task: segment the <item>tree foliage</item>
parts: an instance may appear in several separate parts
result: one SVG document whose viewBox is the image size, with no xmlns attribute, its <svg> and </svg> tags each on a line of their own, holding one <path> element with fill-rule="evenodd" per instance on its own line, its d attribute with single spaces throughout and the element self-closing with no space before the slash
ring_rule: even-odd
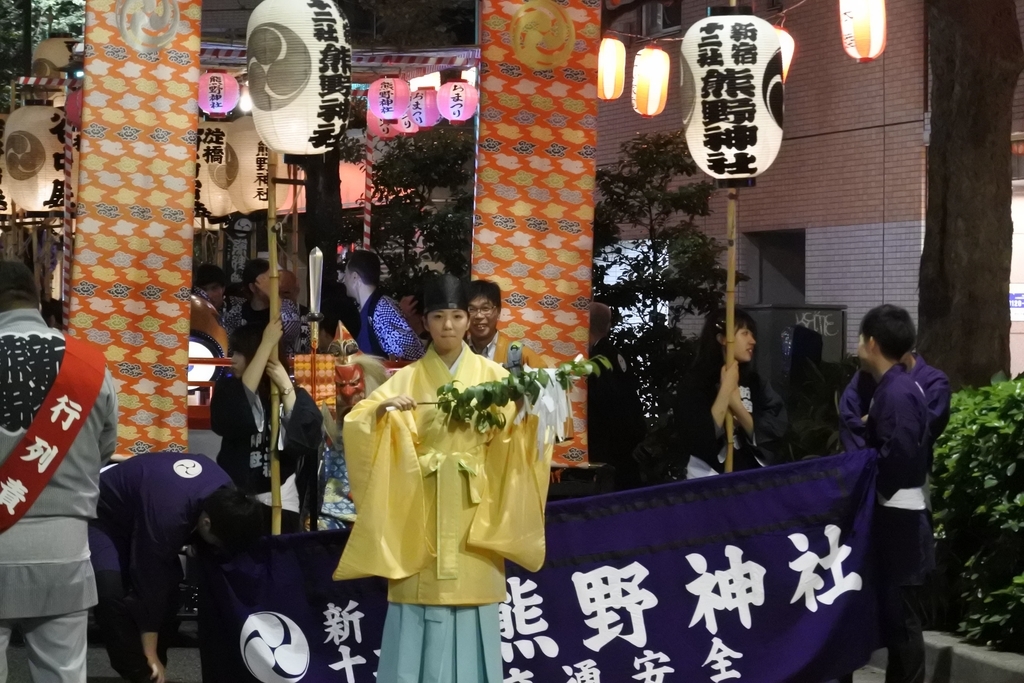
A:
<svg viewBox="0 0 1024 683">
<path fill-rule="evenodd" d="M 682 131 L 640 135 L 622 145 L 620 161 L 597 171 L 597 187 L 601 196 L 595 208 L 594 275 L 594 298 L 617 309 L 621 316 L 611 333 L 612 342 L 634 360 L 641 387 L 641 397 L 648 415 L 665 417 L 669 412 L 676 383 L 691 363 L 690 344 L 678 325 L 684 315 L 704 315 L 722 305 L 726 273 L 719 260 L 724 248 L 696 227 L 694 218 L 709 215 L 709 200 L 714 188 L 709 182 L 682 182 L 699 171 L 690 157 Z"/>
<path fill-rule="evenodd" d="M 0 111 L 8 112 L 10 105 L 8 84 L 17 77 L 27 75 L 25 66 L 29 58 L 23 53 L 23 0 L 0 0 Z M 32 48 L 52 33 L 64 33 L 79 37 L 83 35 L 85 16 L 84 10 L 85 0 L 32 0 Z"/>
<path fill-rule="evenodd" d="M 374 197 L 379 203 L 374 206 L 372 216 L 373 245 L 388 270 L 387 288 L 396 293 L 417 292 L 424 277 L 439 268 L 460 278 L 468 275 L 470 266 L 473 163 L 475 147 L 472 128 L 441 125 L 421 131 L 413 136 L 396 138 L 390 142 L 387 150 L 373 167 Z"/>
</svg>

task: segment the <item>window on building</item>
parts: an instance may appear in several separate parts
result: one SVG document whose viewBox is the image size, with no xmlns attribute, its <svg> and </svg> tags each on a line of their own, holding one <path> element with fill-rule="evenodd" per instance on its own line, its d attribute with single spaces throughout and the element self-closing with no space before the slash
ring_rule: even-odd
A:
<svg viewBox="0 0 1024 683">
<path fill-rule="evenodd" d="M 667 2 L 653 3 L 642 7 L 644 35 L 650 37 L 654 37 L 681 31 L 682 23 L 682 0 L 671 0 Z"/>
</svg>

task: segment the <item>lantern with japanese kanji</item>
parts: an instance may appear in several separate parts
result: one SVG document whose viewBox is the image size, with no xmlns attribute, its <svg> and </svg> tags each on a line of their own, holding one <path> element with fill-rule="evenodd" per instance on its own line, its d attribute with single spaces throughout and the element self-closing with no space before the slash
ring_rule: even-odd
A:
<svg viewBox="0 0 1024 683">
<path fill-rule="evenodd" d="M 232 125 L 230 122 L 201 122 L 198 129 L 199 144 L 197 154 L 196 214 L 205 217 L 221 217 L 234 212 L 230 189 L 239 175 L 239 160 L 234 149 L 228 142 Z"/>
<path fill-rule="evenodd" d="M 438 108 L 442 116 L 450 121 L 456 122 L 467 121 L 475 115 L 479 98 L 478 90 L 471 84 L 461 81 L 452 81 L 442 85 L 438 92 L 437 99 Z"/>
<path fill-rule="evenodd" d="M 400 133 L 397 121 L 383 121 L 372 114 L 368 112 L 367 117 L 367 133 L 371 136 L 380 139 L 391 139 L 397 137 Z"/>
<path fill-rule="evenodd" d="M 682 44 L 682 61 L 684 72 L 682 79 L 683 118 L 687 143 L 693 159 L 704 172 L 718 179 L 745 179 L 755 177 L 767 170 L 776 157 L 781 146 L 783 130 L 783 59 L 778 34 L 771 24 L 750 14 L 748 8 L 725 8 L 712 8 L 712 15 L 693 24 L 684 37 Z"/>
<path fill-rule="evenodd" d="M 351 89 L 351 51 L 348 23 L 334 3 L 321 0 L 264 0 L 252 11 L 247 30 L 248 85 L 252 106 L 252 116 L 260 136 L 269 148 L 284 154 L 310 155 L 323 153 L 338 146 L 348 124 Z"/>
<path fill-rule="evenodd" d="M 39 78 L 65 78 L 65 73 L 61 70 L 67 67 L 71 60 L 76 40 L 68 37 L 55 37 L 42 40 L 33 52 L 32 65 L 32 76 Z"/>
<path fill-rule="evenodd" d="M 199 106 L 206 114 L 216 117 L 224 116 L 233 111 L 239 102 L 240 94 L 240 87 L 237 81 L 231 74 L 217 71 L 208 71 L 201 76 L 199 86 Z"/>
<path fill-rule="evenodd" d="M 16 110 L 9 115 L 3 137 L 3 147 L 5 163 L 4 184 L 9 193 L 8 200 L 13 200 L 19 208 L 28 211 L 62 211 L 64 206 L 64 115 L 61 110 L 46 106 L 27 106 Z"/>
<path fill-rule="evenodd" d="M 887 32 L 887 25 L 885 0 L 840 0 L 840 15 L 843 46 L 848 55 L 859 62 L 872 61 L 882 54 L 886 46 Z"/>
<path fill-rule="evenodd" d="M 598 62 L 598 98 L 605 100 L 614 100 L 621 96 L 624 88 L 625 61 L 626 57 L 625 47 L 622 42 L 614 38 L 604 38 L 601 43 Z"/>
<path fill-rule="evenodd" d="M 367 92 L 367 104 L 369 111 L 382 120 L 398 120 L 407 112 L 410 102 L 411 90 L 408 82 L 399 78 L 382 78 L 371 83 Z"/>
<path fill-rule="evenodd" d="M 269 189 L 269 148 L 260 137 L 252 117 L 243 117 L 233 122 L 227 133 L 226 142 L 237 159 L 238 170 L 234 181 L 229 184 L 228 190 L 231 201 L 237 211 L 247 214 L 267 209 Z M 277 206 L 283 209 L 287 204 L 291 188 L 286 184 L 278 184 L 276 194 Z M 283 165 L 278 172 L 283 174 L 286 169 Z"/>
<path fill-rule="evenodd" d="M 398 120 L 397 125 L 400 134 L 405 135 L 413 135 L 419 131 L 419 126 L 407 113 Z"/>
<path fill-rule="evenodd" d="M 659 48 L 653 47 L 643 49 L 638 52 L 634 61 L 632 95 L 632 104 L 635 111 L 645 117 L 653 117 L 663 112 L 667 101 L 668 84 L 670 69 L 670 61 L 667 53 Z"/>
<path fill-rule="evenodd" d="M 437 106 L 437 91 L 434 89 L 420 89 L 411 94 L 409 110 L 409 115 L 417 125 L 424 128 L 436 125 L 442 118 Z"/>
</svg>

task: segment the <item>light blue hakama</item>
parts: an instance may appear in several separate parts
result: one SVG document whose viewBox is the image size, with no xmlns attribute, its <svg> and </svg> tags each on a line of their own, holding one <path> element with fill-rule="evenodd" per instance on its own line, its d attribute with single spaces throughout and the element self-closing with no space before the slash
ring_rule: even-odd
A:
<svg viewBox="0 0 1024 683">
<path fill-rule="evenodd" d="M 502 665 L 500 653 L 499 604 L 465 607 L 389 603 L 383 634 L 377 683 L 502 683 Z"/>
</svg>

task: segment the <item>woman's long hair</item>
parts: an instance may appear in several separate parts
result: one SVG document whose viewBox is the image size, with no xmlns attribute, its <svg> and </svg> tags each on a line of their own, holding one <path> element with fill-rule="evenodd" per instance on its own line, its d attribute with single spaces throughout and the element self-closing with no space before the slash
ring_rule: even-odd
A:
<svg viewBox="0 0 1024 683">
<path fill-rule="evenodd" d="M 718 382 L 724 362 L 723 346 L 717 339 L 718 335 L 725 335 L 725 310 L 721 309 L 707 316 L 699 339 L 697 355 L 695 359 L 692 371 L 703 380 Z M 756 323 L 750 314 L 739 308 L 735 308 L 735 330 L 748 329 L 756 339 L 757 335 L 757 328 Z M 753 361 L 741 365 L 741 375 L 753 365 Z"/>
<path fill-rule="evenodd" d="M 239 352 L 246 360 L 247 364 L 251 363 L 261 343 L 266 325 L 258 324 L 248 324 L 238 328 L 230 335 L 229 342 L 232 352 Z M 264 371 L 258 387 L 258 394 L 262 400 L 268 401 L 270 394 L 270 380 Z M 284 368 L 289 369 L 289 363 L 285 352 L 283 343 L 278 343 L 278 359 Z"/>
</svg>

